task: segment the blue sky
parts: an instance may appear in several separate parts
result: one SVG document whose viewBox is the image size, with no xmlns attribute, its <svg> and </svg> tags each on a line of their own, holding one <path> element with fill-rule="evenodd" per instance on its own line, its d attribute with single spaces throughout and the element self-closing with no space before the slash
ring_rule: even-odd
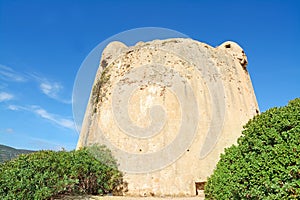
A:
<svg viewBox="0 0 300 200">
<path fill-rule="evenodd" d="M 77 143 L 78 135 L 74 127 L 72 108 L 72 93 L 74 81 L 82 62 L 92 49 L 109 37 L 120 32 L 139 27 L 162 27 L 172 29 L 185 34 L 194 39 L 216 46 L 227 40 L 232 40 L 240 44 L 244 48 L 249 62 L 248 67 L 261 112 L 273 107 L 286 105 L 288 101 L 300 96 L 300 70 L 298 58 L 300 58 L 300 4 L 296 1 L 249 1 L 159 1 L 155 0 L 149 1 L 80 1 L 54 0 L 32 1 L 0 0 L 0 143 L 18 148 L 35 149 L 74 149 Z"/>
</svg>

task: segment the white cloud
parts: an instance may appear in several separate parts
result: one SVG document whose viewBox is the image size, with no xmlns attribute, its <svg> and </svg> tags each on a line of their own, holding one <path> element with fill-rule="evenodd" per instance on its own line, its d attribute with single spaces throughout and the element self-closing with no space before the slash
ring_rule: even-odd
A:
<svg viewBox="0 0 300 200">
<path fill-rule="evenodd" d="M 53 81 L 46 78 L 35 73 L 19 73 L 15 71 L 11 68 L 0 64 L 0 80 L 3 80 L 3 83 L 0 83 L 0 88 L 5 88 L 9 85 L 8 84 L 4 82 L 20 82 L 18 83 L 30 81 L 31 82 L 37 82 L 39 88 L 41 92 L 50 98 L 51 98 L 62 103 L 69 104 L 73 103 L 72 102 L 71 100 L 68 100 L 62 97 L 61 96 L 64 91 L 64 88 L 62 84 L 56 81 Z"/>
<path fill-rule="evenodd" d="M 46 95 L 54 99 L 58 99 L 58 94 L 63 88 L 61 84 L 56 82 L 53 82 L 51 83 L 47 81 L 40 83 L 40 85 L 39 85 L 42 92 Z"/>
<path fill-rule="evenodd" d="M 3 82 L 0 82 L 0 89 L 3 89 L 7 87 L 9 85 Z"/>
<path fill-rule="evenodd" d="M 7 81 L 20 82 L 26 82 L 27 80 L 27 79 L 24 75 L 20 75 L 22 74 L 16 72 L 11 68 L 0 64 L 0 79 Z"/>
<path fill-rule="evenodd" d="M 4 131 L 7 133 L 13 133 L 15 131 L 11 128 L 8 128 Z"/>
<path fill-rule="evenodd" d="M 8 101 L 14 98 L 15 97 L 11 94 L 4 92 L 0 92 L 0 102 L 7 101 Z"/>
<path fill-rule="evenodd" d="M 8 128 L 0 130 L 0 133 L 9 134 L 10 134 L 14 133 L 14 129 L 10 128 Z"/>
<path fill-rule="evenodd" d="M 15 105 L 9 105 L 8 108 L 9 110 L 16 111 L 20 111 L 22 110 L 31 112 L 37 115 L 42 118 L 47 120 L 61 127 L 67 128 L 70 129 L 75 130 L 75 126 L 74 121 L 56 114 L 49 113 L 49 112 L 44 109 L 40 107 L 35 105 L 26 107 Z"/>
<path fill-rule="evenodd" d="M 39 89 L 40 89 L 42 93 L 51 98 L 63 103 L 70 104 L 71 102 L 70 100 L 66 100 L 60 97 L 60 95 L 64 89 L 61 83 L 55 81 L 51 81 L 45 78 L 35 74 L 31 74 L 31 78 L 32 77 L 37 81 L 39 85 Z"/>
<path fill-rule="evenodd" d="M 46 110 L 36 106 L 32 106 L 32 112 L 36 113 L 38 115 L 43 118 L 55 123 L 56 124 L 60 126 L 65 128 L 74 129 L 74 122 L 72 120 L 64 118 L 60 116 L 53 114 L 47 112 Z"/>
<path fill-rule="evenodd" d="M 10 110 L 17 111 L 22 110 L 26 110 L 26 109 L 20 106 L 14 105 L 9 105 L 7 108 Z"/>
</svg>

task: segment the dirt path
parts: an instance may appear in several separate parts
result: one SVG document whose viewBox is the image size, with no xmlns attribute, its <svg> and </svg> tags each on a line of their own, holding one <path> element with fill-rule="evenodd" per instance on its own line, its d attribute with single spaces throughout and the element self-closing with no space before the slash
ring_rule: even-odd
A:
<svg viewBox="0 0 300 200">
<path fill-rule="evenodd" d="M 191 197 L 134 197 L 116 196 L 104 196 L 106 197 L 100 196 L 67 196 L 63 198 L 59 199 L 70 200 L 173 200 L 171 199 L 180 200 L 204 200 L 204 194 L 202 194 L 197 196 Z"/>
</svg>

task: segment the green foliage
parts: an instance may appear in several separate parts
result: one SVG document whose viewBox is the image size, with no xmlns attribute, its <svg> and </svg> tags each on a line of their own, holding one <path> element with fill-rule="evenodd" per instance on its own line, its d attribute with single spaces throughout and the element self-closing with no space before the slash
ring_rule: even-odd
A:
<svg viewBox="0 0 300 200">
<path fill-rule="evenodd" d="M 238 145 L 234 145 L 225 150 L 225 154 L 222 155 L 213 174 L 208 180 L 205 190 L 206 199 L 267 199 L 271 200 L 280 199 L 300 199 L 300 98 L 289 102 L 287 106 L 279 108 L 273 108 L 255 117 L 246 124 L 241 136 L 238 140 Z"/>
<path fill-rule="evenodd" d="M 96 113 L 97 111 L 97 104 L 100 102 L 102 102 L 102 98 L 105 97 L 105 92 L 106 91 L 102 92 L 102 95 L 99 94 L 101 94 L 101 90 L 103 86 L 104 85 L 108 82 L 110 78 L 110 74 L 108 74 L 108 69 L 106 68 L 101 74 L 101 75 L 100 79 L 96 81 L 95 85 L 93 87 L 92 91 L 92 95 L 91 102 L 94 107 L 94 111 L 92 112 Z"/>
<path fill-rule="evenodd" d="M 44 199 L 48 199 L 55 196 L 63 194 L 103 194 L 117 192 L 116 190 L 121 188 L 120 185 L 123 184 L 122 179 L 122 173 L 118 171 L 116 162 L 112 157 L 109 150 L 108 150 L 102 146 L 94 146 L 70 152 L 62 151 L 57 152 L 53 151 L 41 151 L 25 155 L 21 155 L 15 159 L 4 163 L 0 165 L 0 199 L 34 199 L 39 200 Z M 106 161 L 110 164 L 108 165 L 100 160 Z M 98 160 L 93 156 L 98 155 Z M 103 154 L 103 158 L 100 156 Z"/>
</svg>

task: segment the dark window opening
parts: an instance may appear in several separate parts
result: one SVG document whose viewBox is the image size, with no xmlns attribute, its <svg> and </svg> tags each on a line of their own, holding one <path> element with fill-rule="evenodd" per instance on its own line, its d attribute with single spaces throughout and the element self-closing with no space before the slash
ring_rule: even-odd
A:
<svg viewBox="0 0 300 200">
<path fill-rule="evenodd" d="M 196 195 L 200 195 L 198 194 L 203 193 L 206 182 L 195 182 L 196 194 Z"/>
<path fill-rule="evenodd" d="M 226 48 L 231 48 L 231 45 L 230 44 L 226 44 L 225 47 Z"/>
</svg>

